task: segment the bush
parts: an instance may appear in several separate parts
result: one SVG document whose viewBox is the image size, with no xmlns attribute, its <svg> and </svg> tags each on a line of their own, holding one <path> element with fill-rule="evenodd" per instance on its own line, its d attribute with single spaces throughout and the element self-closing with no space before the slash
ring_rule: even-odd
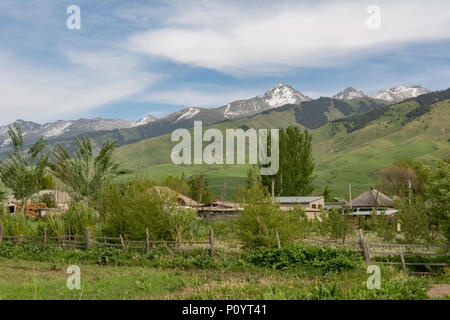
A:
<svg viewBox="0 0 450 320">
<path fill-rule="evenodd" d="M 323 269 L 325 271 L 340 271 L 348 269 L 352 269 L 359 265 L 362 261 L 361 257 L 348 249 L 340 248 L 333 249 L 328 247 L 306 246 L 291 245 L 280 249 L 274 249 L 260 248 L 250 253 L 248 257 L 249 261 L 255 265 L 277 269 L 283 269 L 294 268 L 300 265 L 307 265 Z"/>
<path fill-rule="evenodd" d="M 103 234 L 110 236 L 117 236 L 120 234 L 125 238 L 132 240 L 141 240 L 146 238 L 146 228 L 149 228 L 150 238 L 158 240 L 169 239 L 171 236 L 167 226 L 167 211 L 175 205 L 175 199 L 166 199 L 164 195 L 160 195 L 151 182 L 137 179 L 122 185 L 111 183 L 103 188 L 98 206 L 101 221 L 103 225 Z"/>
<path fill-rule="evenodd" d="M 319 233 L 331 239 L 336 240 L 342 240 L 343 243 L 345 243 L 347 237 L 353 233 L 354 229 L 351 224 L 349 219 L 346 215 L 341 213 L 336 209 L 331 209 L 326 211 L 322 211 L 318 219 L 316 217 L 316 223 Z"/>
<path fill-rule="evenodd" d="M 274 202 L 261 185 L 258 185 L 245 191 L 245 203 L 242 215 L 238 217 L 236 226 L 238 237 L 246 248 L 268 247 L 271 248 L 277 246 L 276 235 L 276 231 L 278 231 L 281 244 L 287 244 L 293 242 L 293 237 L 302 235 L 303 228 L 307 221 L 306 215 L 301 208 L 288 211 L 281 211 L 278 204 Z"/>
<path fill-rule="evenodd" d="M 10 215 L 0 215 L 0 222 L 3 226 L 3 234 L 11 236 L 25 236 L 33 234 L 33 229 L 30 223 L 30 218 L 26 217 L 26 215 L 19 212 L 12 216 Z"/>
</svg>

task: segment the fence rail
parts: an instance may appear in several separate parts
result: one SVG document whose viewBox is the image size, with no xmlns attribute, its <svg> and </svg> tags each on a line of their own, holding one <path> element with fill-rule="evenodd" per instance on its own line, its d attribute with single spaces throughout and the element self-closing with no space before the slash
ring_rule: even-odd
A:
<svg viewBox="0 0 450 320">
<path fill-rule="evenodd" d="M 202 245 L 207 245 L 212 256 L 215 254 L 214 243 L 214 230 L 211 229 L 208 241 L 175 241 L 151 240 L 149 237 L 148 227 L 146 230 L 146 240 L 128 240 L 119 235 L 119 237 L 91 236 L 89 228 L 86 228 L 84 236 L 76 235 L 47 236 L 47 231 L 45 227 L 42 236 L 15 236 L 3 235 L 3 229 L 0 223 L 0 243 L 5 242 L 10 242 L 14 244 L 30 244 L 50 247 L 71 248 L 78 248 L 83 249 L 93 246 L 118 247 L 126 249 L 138 249 L 148 252 L 152 250 L 163 248 L 169 248 L 177 250 L 190 250 L 185 246 Z"/>
<path fill-rule="evenodd" d="M 402 265 L 404 273 L 428 275 L 433 274 L 433 272 L 426 272 L 408 271 L 407 266 L 422 266 L 441 267 L 445 267 L 449 265 L 448 263 L 424 262 L 407 262 L 404 257 L 450 257 L 450 253 L 408 252 L 404 252 L 404 248 L 408 250 L 426 248 L 450 248 L 450 245 L 446 244 L 404 244 L 382 243 L 373 243 L 365 241 L 363 233 L 361 229 L 359 229 L 360 235 L 360 244 L 363 250 L 366 263 L 371 261 L 372 256 L 400 256 L 401 262 L 383 261 L 376 261 L 376 263 L 386 265 Z M 398 249 L 398 251 L 375 251 L 375 248 L 387 248 Z"/>
</svg>

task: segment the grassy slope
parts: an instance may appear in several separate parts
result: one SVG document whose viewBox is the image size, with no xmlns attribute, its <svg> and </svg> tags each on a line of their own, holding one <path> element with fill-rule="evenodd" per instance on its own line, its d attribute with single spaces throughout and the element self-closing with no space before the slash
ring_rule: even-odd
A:
<svg viewBox="0 0 450 320">
<path fill-rule="evenodd" d="M 360 130 L 348 133 L 342 123 L 328 124 L 312 131 L 314 138 L 314 157 L 316 161 L 316 183 L 320 191 L 327 183 L 337 195 L 346 194 L 348 183 L 352 183 L 352 189 L 355 194 L 364 190 L 375 183 L 378 169 L 388 166 L 397 158 L 419 159 L 429 162 L 434 158 L 449 156 L 450 150 L 450 131 L 448 127 L 450 120 L 450 99 L 435 104 L 431 111 L 410 122 L 404 123 L 406 113 L 418 107 L 415 100 L 392 106 L 384 115 Z M 170 151 L 175 144 L 170 142 L 170 135 L 164 135 L 121 147 L 116 154 L 116 160 L 120 161 L 126 169 L 135 170 L 134 174 L 143 175 L 159 180 L 170 174 L 175 175 L 183 172 L 187 175 L 197 172 L 205 172 L 217 198 L 221 193 L 225 181 L 227 185 L 226 198 L 230 198 L 239 185 L 245 183 L 247 166 L 209 166 L 205 165 L 195 166 L 174 166 L 170 160 Z M 277 128 L 296 123 L 294 109 L 287 109 L 263 114 L 251 118 L 217 124 L 212 127 L 219 129 L 234 128 L 245 126 L 256 128 Z M 132 175 L 126 175 L 119 179 L 129 179 Z"/>
</svg>

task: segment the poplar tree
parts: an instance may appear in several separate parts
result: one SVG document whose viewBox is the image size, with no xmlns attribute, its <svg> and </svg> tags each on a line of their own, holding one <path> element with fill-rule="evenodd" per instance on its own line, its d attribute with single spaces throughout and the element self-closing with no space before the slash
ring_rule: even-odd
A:
<svg viewBox="0 0 450 320">
<path fill-rule="evenodd" d="M 310 195 L 315 189 L 312 181 L 316 178 L 313 174 L 315 164 L 312 154 L 312 136 L 308 130 L 301 131 L 298 126 L 290 126 L 286 129 L 280 129 L 279 136 L 279 169 L 276 175 L 268 176 L 262 176 L 262 183 L 272 191 L 272 180 L 274 180 L 276 196 L 299 196 Z"/>
</svg>

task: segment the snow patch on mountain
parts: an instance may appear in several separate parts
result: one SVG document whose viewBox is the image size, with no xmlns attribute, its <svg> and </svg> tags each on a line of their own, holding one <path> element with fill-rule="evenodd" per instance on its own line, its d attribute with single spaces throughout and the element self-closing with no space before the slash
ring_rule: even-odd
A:
<svg viewBox="0 0 450 320">
<path fill-rule="evenodd" d="M 402 101 L 406 99 L 413 98 L 430 92 L 429 90 L 420 86 L 407 87 L 405 86 L 397 86 L 386 90 L 381 91 L 371 96 L 371 98 L 383 100 L 393 102 L 398 102 Z"/>
<path fill-rule="evenodd" d="M 157 118 L 149 114 L 148 114 L 144 116 L 144 117 L 137 121 L 133 122 L 132 123 L 132 127 L 136 127 L 148 124 L 157 120 L 158 120 Z"/>
<path fill-rule="evenodd" d="M 175 121 L 175 123 L 183 119 L 188 119 L 192 118 L 196 115 L 201 111 L 199 108 L 190 108 L 183 110 L 181 116 L 178 117 Z"/>
<path fill-rule="evenodd" d="M 266 104 L 271 107 L 276 108 L 288 104 L 294 104 L 299 103 L 305 101 L 311 101 L 311 99 L 305 95 L 295 90 L 290 86 L 283 83 L 278 83 L 275 87 L 270 90 L 263 95 Z"/>
<path fill-rule="evenodd" d="M 349 99 L 362 98 L 367 96 L 362 92 L 352 87 L 349 87 L 345 89 L 332 97 L 334 99 Z"/>
<path fill-rule="evenodd" d="M 72 124 L 72 122 L 68 121 L 70 122 L 62 122 L 55 125 L 49 124 L 45 126 L 45 131 L 43 132 L 43 136 L 46 138 L 56 137 L 62 135 Z"/>
</svg>

